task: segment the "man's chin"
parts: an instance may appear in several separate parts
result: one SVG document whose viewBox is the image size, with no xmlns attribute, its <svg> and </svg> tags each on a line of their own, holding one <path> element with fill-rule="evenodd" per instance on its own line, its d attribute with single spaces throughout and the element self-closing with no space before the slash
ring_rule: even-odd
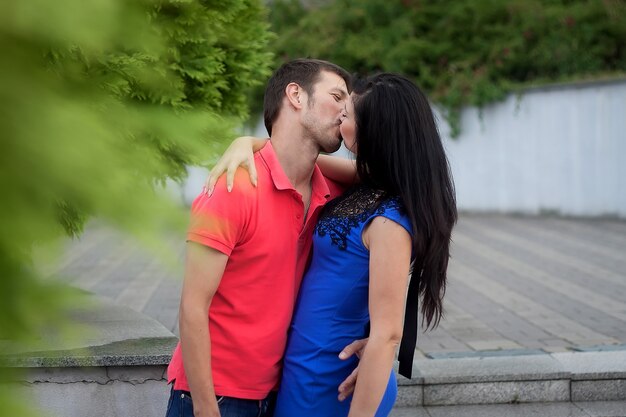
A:
<svg viewBox="0 0 626 417">
<path fill-rule="evenodd" d="M 341 146 L 341 140 L 339 140 L 334 144 L 327 144 L 323 150 L 323 152 L 328 153 L 333 153 L 339 150 Z"/>
</svg>

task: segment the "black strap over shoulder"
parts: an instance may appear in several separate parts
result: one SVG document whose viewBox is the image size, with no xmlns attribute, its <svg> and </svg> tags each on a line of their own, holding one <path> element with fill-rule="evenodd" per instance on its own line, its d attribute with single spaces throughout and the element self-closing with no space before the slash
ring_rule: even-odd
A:
<svg viewBox="0 0 626 417">
<path fill-rule="evenodd" d="M 417 339 L 418 323 L 418 312 L 419 278 L 410 280 L 407 296 L 407 302 L 405 310 L 403 333 L 398 353 L 399 369 L 399 374 L 409 379 L 412 377 L 413 362 Z M 370 329 L 370 322 L 368 321 L 365 327 L 365 335 L 369 337 Z"/>
<path fill-rule="evenodd" d="M 399 365 L 399 374 L 410 379 L 412 375 L 413 362 L 417 339 L 418 323 L 418 307 L 419 285 L 419 277 L 415 277 L 410 280 L 407 296 L 407 300 L 405 312 L 403 332 L 398 355 Z"/>
</svg>

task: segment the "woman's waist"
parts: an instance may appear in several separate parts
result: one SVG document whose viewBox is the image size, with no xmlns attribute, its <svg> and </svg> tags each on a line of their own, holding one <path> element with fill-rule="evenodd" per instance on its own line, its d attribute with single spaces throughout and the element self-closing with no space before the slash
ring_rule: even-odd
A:
<svg viewBox="0 0 626 417">
<path fill-rule="evenodd" d="M 288 353 L 304 355 L 329 354 L 338 354 L 346 346 L 356 340 L 362 339 L 367 336 L 367 320 L 360 322 L 353 322 L 349 327 L 344 325 L 340 326 L 312 326 L 293 324 L 290 329 L 286 352 Z"/>
</svg>

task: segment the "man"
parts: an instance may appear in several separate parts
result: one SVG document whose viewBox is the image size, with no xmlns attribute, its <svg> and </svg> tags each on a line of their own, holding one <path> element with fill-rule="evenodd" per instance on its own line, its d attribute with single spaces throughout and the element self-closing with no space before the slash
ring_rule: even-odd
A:
<svg viewBox="0 0 626 417">
<path fill-rule="evenodd" d="M 168 368 L 168 381 L 174 383 L 166 416 L 224 417 L 268 415 L 271 393 L 279 384 L 280 366 L 295 300 L 311 246 L 312 231 L 322 206 L 340 190 L 331 190 L 315 163 L 320 151 L 335 152 L 340 146 L 339 126 L 349 92 L 349 73 L 330 62 L 306 59 L 289 62 L 275 72 L 266 88 L 263 117 L 272 141 L 254 156 L 259 185 L 253 188 L 243 173 L 236 173 L 234 191 L 228 195 L 223 181 L 219 182 L 211 195 L 202 194 L 193 202 L 187 249 L 186 268 L 180 307 L 180 341 Z"/>
</svg>

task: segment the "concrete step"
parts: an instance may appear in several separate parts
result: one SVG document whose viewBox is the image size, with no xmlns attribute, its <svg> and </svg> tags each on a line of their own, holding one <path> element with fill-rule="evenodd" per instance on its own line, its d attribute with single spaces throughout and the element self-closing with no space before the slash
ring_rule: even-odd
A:
<svg viewBox="0 0 626 417">
<path fill-rule="evenodd" d="M 626 401 L 596 401 L 594 402 L 560 402 L 520 404 L 476 405 L 436 406 L 408 408 L 395 408 L 389 417 L 532 417 L 626 417 Z"/>
<path fill-rule="evenodd" d="M 613 401 L 626 401 L 626 350 L 593 352 L 570 352 L 513 356 L 460 358 L 450 359 L 419 359 L 414 362 L 413 377 L 410 381 L 402 377 L 398 379 L 399 388 L 396 406 L 401 407 L 442 406 L 479 404 L 500 404 L 560 402 Z"/>
</svg>

